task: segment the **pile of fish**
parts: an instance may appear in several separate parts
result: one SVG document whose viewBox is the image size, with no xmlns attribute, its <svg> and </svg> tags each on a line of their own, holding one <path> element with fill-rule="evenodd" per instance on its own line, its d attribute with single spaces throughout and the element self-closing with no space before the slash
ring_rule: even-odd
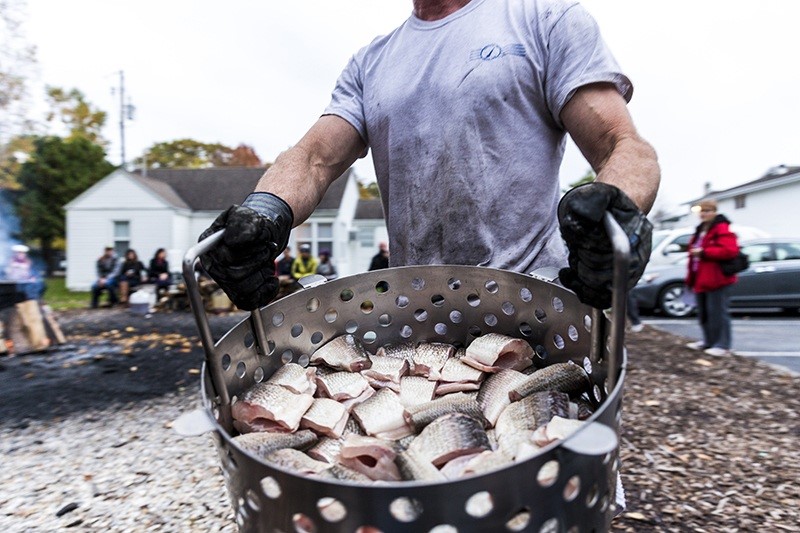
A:
<svg viewBox="0 0 800 533">
<path fill-rule="evenodd" d="M 540 369 L 533 366 L 533 351 L 528 342 L 501 334 L 491 333 L 477 338 L 465 349 L 442 343 L 404 343 L 381 347 L 372 355 L 354 335 L 340 335 L 318 349 L 311 357 L 309 368 L 291 362 L 281 367 L 267 380 L 254 385 L 233 401 L 232 414 L 238 435 L 232 438 L 237 445 L 266 462 L 305 475 L 363 483 L 379 481 L 443 481 L 488 471 L 531 457 L 541 448 L 574 433 L 593 412 L 589 399 L 590 380 L 584 368 L 571 362 L 554 364 Z"/>
</svg>

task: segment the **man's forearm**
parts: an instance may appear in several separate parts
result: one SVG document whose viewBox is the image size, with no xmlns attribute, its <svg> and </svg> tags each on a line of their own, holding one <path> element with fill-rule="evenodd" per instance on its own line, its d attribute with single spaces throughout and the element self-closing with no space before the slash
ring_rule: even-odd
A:
<svg viewBox="0 0 800 533">
<path fill-rule="evenodd" d="M 637 135 L 622 138 L 615 145 L 608 158 L 602 165 L 597 174 L 597 181 L 607 183 L 615 186 L 622 190 L 645 214 L 649 212 L 655 200 L 660 182 L 660 169 L 655 151 L 652 146 Z"/>
</svg>

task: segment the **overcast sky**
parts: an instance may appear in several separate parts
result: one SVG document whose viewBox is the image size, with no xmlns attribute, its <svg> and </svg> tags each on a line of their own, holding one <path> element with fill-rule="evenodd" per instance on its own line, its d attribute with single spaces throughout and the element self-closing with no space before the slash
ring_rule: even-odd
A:
<svg viewBox="0 0 800 533">
<path fill-rule="evenodd" d="M 120 161 L 118 92 L 119 70 L 125 72 L 125 90 L 137 114 L 125 127 L 127 160 L 137 157 L 153 143 L 186 138 L 235 146 L 241 143 L 252 145 L 262 160 L 270 161 L 298 140 L 326 106 L 337 76 L 353 53 L 377 35 L 387 33 L 410 15 L 412 4 L 410 0 L 296 0 L 292 2 L 184 0 L 69 0 L 27 0 L 29 17 L 25 29 L 29 41 L 37 46 L 42 83 L 81 90 L 90 101 L 110 114 L 105 134 L 112 143 L 108 153 L 113 163 Z M 581 3 L 594 15 L 609 46 L 636 88 L 629 108 L 642 135 L 653 144 L 659 154 L 663 178 L 658 204 L 666 208 L 700 196 L 705 181 L 718 191 L 758 178 L 776 164 L 800 165 L 800 121 L 797 22 L 800 18 L 800 3 L 795 0 L 585 0 Z M 562 185 L 579 179 L 590 167 L 571 143 L 562 166 Z M 369 156 L 355 167 L 363 178 L 374 177 Z"/>
</svg>

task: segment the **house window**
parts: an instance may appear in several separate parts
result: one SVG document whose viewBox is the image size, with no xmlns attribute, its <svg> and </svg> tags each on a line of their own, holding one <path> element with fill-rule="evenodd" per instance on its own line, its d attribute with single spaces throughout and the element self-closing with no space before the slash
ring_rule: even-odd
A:
<svg viewBox="0 0 800 533">
<path fill-rule="evenodd" d="M 735 209 L 741 209 L 746 207 L 746 195 L 742 194 L 734 197 L 734 205 Z"/>
<path fill-rule="evenodd" d="M 114 238 L 113 246 L 118 257 L 124 257 L 125 253 L 130 247 L 130 221 L 113 221 L 113 240 Z"/>
<path fill-rule="evenodd" d="M 374 228 L 370 227 L 359 227 L 358 230 L 358 234 L 357 238 L 359 243 L 362 248 L 372 248 L 376 247 L 374 238 L 375 232 Z"/>
<path fill-rule="evenodd" d="M 333 248 L 333 223 L 327 222 L 307 222 L 294 229 L 294 238 L 298 247 L 302 244 L 310 244 L 312 248 L 312 255 L 318 256 L 320 250 L 326 249 L 332 252 Z"/>
</svg>

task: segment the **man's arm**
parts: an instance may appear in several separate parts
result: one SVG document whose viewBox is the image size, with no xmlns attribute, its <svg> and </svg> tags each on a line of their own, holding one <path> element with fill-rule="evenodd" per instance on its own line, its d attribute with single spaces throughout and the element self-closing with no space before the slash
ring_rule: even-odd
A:
<svg viewBox="0 0 800 533">
<path fill-rule="evenodd" d="M 319 203 L 330 184 L 349 168 L 364 151 L 367 147 L 354 127 L 347 121 L 335 115 L 327 115 L 321 117 L 295 146 L 280 154 L 273 165 L 268 169 L 255 188 L 255 192 L 266 192 L 274 194 L 284 200 L 292 209 L 294 216 L 294 226 L 299 225 L 309 217 Z"/>
<path fill-rule="evenodd" d="M 654 202 L 660 180 L 660 171 L 655 150 L 637 133 L 623 98 L 611 84 L 600 83 L 580 87 L 562 110 L 560 117 L 566 129 L 597 175 L 597 181 L 614 185 L 623 191 L 644 213 L 648 213 Z"/>
</svg>

